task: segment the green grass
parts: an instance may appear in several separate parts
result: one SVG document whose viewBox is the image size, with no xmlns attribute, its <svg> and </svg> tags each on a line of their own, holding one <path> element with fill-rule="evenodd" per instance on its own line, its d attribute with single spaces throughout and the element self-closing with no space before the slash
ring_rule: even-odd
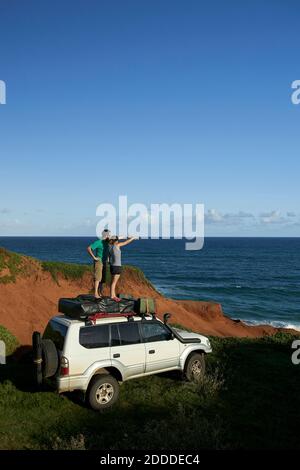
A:
<svg viewBox="0 0 300 470">
<path fill-rule="evenodd" d="M 6 328 L 1 325 L 0 326 L 0 341 L 4 341 L 6 349 L 6 355 L 9 356 L 13 354 L 19 345 L 18 341 L 17 340 L 13 334 L 9 332 Z"/>
<path fill-rule="evenodd" d="M 122 385 L 118 403 L 111 410 L 104 413 L 97 413 L 85 407 L 74 394 L 60 396 L 51 391 L 33 392 L 29 365 L 11 361 L 7 366 L 1 366 L 0 391 L 0 449 L 150 449 L 175 450 L 210 448 L 214 449 L 261 448 L 300 448 L 299 428 L 300 424 L 300 367 L 291 364 L 291 351 L 292 336 L 279 334 L 271 338 L 255 339 L 223 339 L 211 337 L 214 352 L 207 357 L 207 376 L 200 385 L 183 382 L 176 373 L 130 381 Z"/>
<path fill-rule="evenodd" d="M 91 273 L 93 272 L 93 266 L 89 265 L 69 263 L 59 262 L 42 262 L 41 264 L 44 271 L 49 272 L 55 282 L 59 284 L 59 276 L 63 276 L 65 279 L 72 280 L 78 280 L 82 278 L 84 274 L 88 272 Z M 139 280 L 154 288 L 150 282 L 145 276 L 143 272 L 138 268 L 133 266 L 125 265 L 124 270 L 123 276 L 126 277 L 126 271 L 130 271 L 130 272 L 135 274 Z M 106 283 L 109 284 L 111 280 L 111 276 L 109 268 L 107 266 Z"/>
<path fill-rule="evenodd" d="M 0 283 L 6 283 L 15 282 L 18 275 L 24 275 L 30 272 L 30 263 L 26 263 L 26 261 L 31 261 L 40 265 L 45 272 L 49 272 L 51 275 L 53 280 L 59 285 L 59 276 L 72 281 L 80 280 L 87 273 L 93 273 L 93 265 L 80 264 L 51 261 L 42 261 L 23 255 L 8 251 L 4 248 L 0 247 Z M 137 277 L 137 281 L 140 281 L 152 288 L 156 290 L 149 280 L 147 279 L 142 270 L 134 266 L 124 265 L 124 278 L 126 275 L 126 271 L 129 271 Z M 111 280 L 110 270 L 108 266 L 106 282 L 109 284 Z"/>
<path fill-rule="evenodd" d="M 59 274 L 60 275 L 69 280 L 78 280 L 82 278 L 86 272 L 92 272 L 93 267 L 89 265 L 58 262 L 42 262 L 41 264 L 44 271 L 46 271 L 50 273 L 54 281 L 58 283 Z"/>
<path fill-rule="evenodd" d="M 12 282 L 15 282 L 17 275 L 22 273 L 22 256 L 16 253 L 12 252 L 0 247 L 0 283 L 4 284 Z"/>
</svg>

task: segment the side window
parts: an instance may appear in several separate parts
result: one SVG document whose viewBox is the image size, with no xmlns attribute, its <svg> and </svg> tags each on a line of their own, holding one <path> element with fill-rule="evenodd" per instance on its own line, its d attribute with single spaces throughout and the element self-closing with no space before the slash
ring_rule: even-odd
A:
<svg viewBox="0 0 300 470">
<path fill-rule="evenodd" d="M 144 321 L 146 322 L 142 322 L 142 329 L 143 335 L 145 342 L 149 342 L 164 341 L 169 340 L 171 336 L 170 332 L 161 324 L 157 322 Z"/>
<path fill-rule="evenodd" d="M 109 346 L 109 325 L 99 325 L 97 326 L 84 327 L 80 328 L 79 339 L 80 344 L 84 347 L 89 349 L 96 348 L 103 348 Z"/>
<path fill-rule="evenodd" d="M 111 324 L 111 346 L 118 346 L 122 343 L 120 343 L 120 339 L 118 325 L 116 324 Z"/>
<path fill-rule="evenodd" d="M 124 323 L 120 323 L 119 326 L 121 345 L 127 345 L 140 343 L 141 341 L 139 330 L 139 328 L 137 322 L 128 322 Z"/>
<path fill-rule="evenodd" d="M 51 320 L 48 324 L 44 333 L 43 338 L 46 339 L 50 339 L 52 340 L 59 351 L 62 351 L 64 346 L 64 342 L 67 332 L 68 328 L 67 326 L 53 320 Z"/>
</svg>

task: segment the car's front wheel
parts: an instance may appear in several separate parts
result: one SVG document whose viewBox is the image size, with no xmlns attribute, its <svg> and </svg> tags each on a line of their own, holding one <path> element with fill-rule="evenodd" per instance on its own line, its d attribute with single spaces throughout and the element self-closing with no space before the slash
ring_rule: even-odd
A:
<svg viewBox="0 0 300 470">
<path fill-rule="evenodd" d="M 188 359 L 186 364 L 185 371 L 185 375 L 186 377 L 189 381 L 199 383 L 203 378 L 205 374 L 205 360 L 204 353 L 193 353 Z"/>
<path fill-rule="evenodd" d="M 117 401 L 119 394 L 119 384 L 117 380 L 112 376 L 108 374 L 106 375 L 98 375 L 93 378 L 87 392 L 86 398 L 88 403 L 93 410 L 99 411 L 110 407 Z"/>
</svg>

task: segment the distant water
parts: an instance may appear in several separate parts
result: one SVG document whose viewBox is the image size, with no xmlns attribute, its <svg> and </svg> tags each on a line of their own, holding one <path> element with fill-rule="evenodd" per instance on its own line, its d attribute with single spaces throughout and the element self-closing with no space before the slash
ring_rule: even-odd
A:
<svg viewBox="0 0 300 470">
<path fill-rule="evenodd" d="M 206 238 L 204 248 L 198 252 L 184 250 L 184 240 L 140 240 L 123 249 L 123 263 L 139 266 L 159 291 L 172 298 L 216 301 L 222 304 L 224 313 L 233 318 L 239 318 L 252 324 L 268 323 L 275 326 L 300 328 L 300 238 Z M 82 237 L 0 237 L 0 245 L 8 249 L 44 260 L 55 260 L 68 262 L 85 263 L 91 262 L 85 248 L 93 239 Z"/>
</svg>

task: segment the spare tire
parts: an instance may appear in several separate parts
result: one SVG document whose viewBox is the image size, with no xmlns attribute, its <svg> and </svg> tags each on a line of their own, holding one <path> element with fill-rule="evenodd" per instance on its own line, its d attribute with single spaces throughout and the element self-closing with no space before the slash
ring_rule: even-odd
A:
<svg viewBox="0 0 300 470">
<path fill-rule="evenodd" d="M 42 372 L 44 378 L 48 378 L 53 377 L 56 373 L 58 369 L 59 361 L 58 353 L 55 345 L 53 341 L 49 339 L 44 339 L 41 341 L 42 351 Z"/>
</svg>

